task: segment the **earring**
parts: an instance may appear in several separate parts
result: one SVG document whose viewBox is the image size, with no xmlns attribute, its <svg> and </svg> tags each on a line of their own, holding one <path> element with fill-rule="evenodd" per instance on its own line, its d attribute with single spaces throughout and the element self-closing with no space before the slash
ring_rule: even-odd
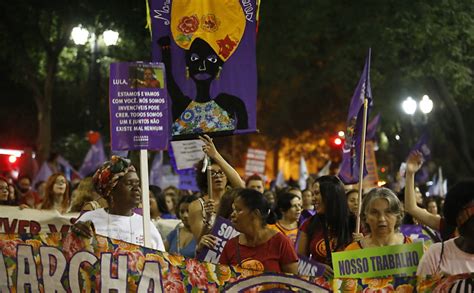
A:
<svg viewBox="0 0 474 293">
<path fill-rule="evenodd" d="M 220 75 L 222 68 L 222 66 L 219 66 L 218 71 L 215 78 L 217 81 L 220 77 Z"/>
<path fill-rule="evenodd" d="M 185 71 L 186 75 L 186 79 L 189 79 L 189 68 L 190 67 L 186 66 L 186 70 Z"/>
</svg>

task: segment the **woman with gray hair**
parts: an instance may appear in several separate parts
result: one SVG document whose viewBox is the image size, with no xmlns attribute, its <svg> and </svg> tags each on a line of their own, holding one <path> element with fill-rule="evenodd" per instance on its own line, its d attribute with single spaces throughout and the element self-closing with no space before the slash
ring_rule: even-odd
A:
<svg viewBox="0 0 474 293">
<path fill-rule="evenodd" d="M 354 250 L 372 247 L 377 247 L 404 244 L 412 242 L 410 238 L 403 235 L 399 230 L 403 217 L 402 204 L 394 192 L 386 188 L 374 188 L 364 197 L 362 202 L 361 219 L 369 233 L 366 237 L 347 246 L 345 250 Z"/>
</svg>

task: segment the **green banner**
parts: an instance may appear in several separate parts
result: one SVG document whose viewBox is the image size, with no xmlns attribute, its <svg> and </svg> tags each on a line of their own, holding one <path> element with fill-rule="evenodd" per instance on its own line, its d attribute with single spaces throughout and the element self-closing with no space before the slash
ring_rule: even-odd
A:
<svg viewBox="0 0 474 293">
<path fill-rule="evenodd" d="M 418 264 L 423 254 L 423 242 L 417 242 L 417 243 L 370 248 L 333 253 L 332 258 L 335 278 L 372 278 L 397 275 L 399 276 L 414 275 L 416 272 Z"/>
</svg>

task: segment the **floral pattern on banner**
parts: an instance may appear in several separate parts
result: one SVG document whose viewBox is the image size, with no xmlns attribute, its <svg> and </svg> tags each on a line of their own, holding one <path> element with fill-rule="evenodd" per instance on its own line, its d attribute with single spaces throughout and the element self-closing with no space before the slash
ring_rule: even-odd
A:
<svg viewBox="0 0 474 293">
<path fill-rule="evenodd" d="M 86 240 L 72 233 L 67 234 L 53 233 L 34 235 L 27 234 L 17 235 L 0 234 L 0 245 L 4 263 L 7 270 L 11 292 L 17 292 L 12 284 L 16 284 L 17 276 L 17 257 L 18 245 L 29 245 L 36 265 L 36 274 L 39 281 L 40 292 L 44 292 L 42 281 L 42 261 L 40 257 L 40 248 L 46 246 L 54 246 L 62 253 L 67 262 L 78 252 L 87 252 L 100 259 L 101 255 L 106 252 L 111 253 L 112 257 L 111 274 L 116 277 L 117 271 L 117 260 L 119 255 L 126 255 L 128 264 L 127 280 L 129 290 L 136 292 L 147 260 L 159 263 L 161 269 L 162 285 L 165 292 L 222 292 L 229 285 L 237 281 L 247 280 L 246 276 L 255 275 L 236 267 L 201 262 L 178 255 L 170 254 L 99 236 Z M 454 276 L 426 278 L 418 280 L 418 288 L 416 277 L 405 277 L 397 278 L 393 277 L 377 279 L 328 279 L 320 277 L 297 276 L 301 279 L 329 290 L 334 289 L 335 292 L 407 292 L 442 292 L 452 287 L 455 283 L 464 279 L 474 278 L 474 273 Z M 82 292 L 98 292 L 100 288 L 100 260 L 93 265 L 85 262 L 81 265 L 79 273 L 79 283 Z M 64 288 L 69 289 L 68 269 L 61 280 Z M 258 284 L 245 292 L 251 292 L 259 286 Z M 56 262 L 52 266 L 53 271 L 56 267 Z"/>
</svg>

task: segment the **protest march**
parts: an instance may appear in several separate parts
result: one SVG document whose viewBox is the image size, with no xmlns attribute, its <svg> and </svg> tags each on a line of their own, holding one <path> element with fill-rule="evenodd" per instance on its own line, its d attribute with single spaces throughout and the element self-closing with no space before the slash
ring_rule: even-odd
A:
<svg viewBox="0 0 474 293">
<path fill-rule="evenodd" d="M 288 1 L 236 0 L 148 0 L 138 4 L 121 0 L 107 8 L 94 0 L 83 0 L 73 4 L 27 1 L 2 7 L 6 17 L 0 24 L 5 53 L 0 57 L 7 76 L 0 86 L 10 97 L 0 115 L 6 121 L 0 151 L 0 292 L 474 292 L 474 142 L 468 134 L 472 116 L 472 31 L 474 3 L 398 3 L 394 9 L 390 4 Z M 408 96 L 397 109 L 394 97 Z M 25 107 L 25 97 L 37 108 Z M 21 27 L 18 15 L 27 19 Z"/>
</svg>

